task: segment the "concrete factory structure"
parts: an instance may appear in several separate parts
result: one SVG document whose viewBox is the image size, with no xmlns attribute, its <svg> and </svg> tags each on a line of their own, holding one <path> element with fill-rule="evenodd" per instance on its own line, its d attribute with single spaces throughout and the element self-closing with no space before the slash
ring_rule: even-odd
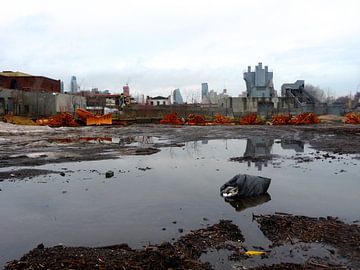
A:
<svg viewBox="0 0 360 270">
<path fill-rule="evenodd" d="M 255 71 L 251 71 L 251 66 L 248 66 L 247 72 L 244 72 L 244 79 L 246 83 L 247 93 L 247 97 L 257 97 L 255 98 L 264 97 L 276 97 L 276 92 L 274 91 L 273 80 L 273 72 L 269 72 L 267 65 L 263 68 L 261 62 L 255 67 Z"/>
<path fill-rule="evenodd" d="M 255 113 L 263 116 L 268 117 L 274 114 L 284 113 L 296 114 L 304 112 L 314 112 L 318 114 L 339 114 L 343 113 L 343 108 L 335 104 L 329 105 L 325 103 L 322 103 L 305 90 L 305 80 L 298 80 L 294 83 L 286 83 L 281 86 L 281 96 L 278 97 L 273 84 L 273 72 L 269 70 L 267 66 L 263 67 L 261 62 L 256 66 L 254 71 L 252 71 L 250 65 L 243 75 L 246 85 L 246 97 L 224 97 L 219 100 L 219 107 L 224 108 L 228 115 L 240 116 L 249 113 Z"/>
<path fill-rule="evenodd" d="M 59 112 L 73 112 L 78 108 L 86 108 L 86 98 L 69 94 L 61 94 L 61 81 L 41 76 L 34 76 L 21 72 L 5 71 L 0 73 L 0 115 L 8 114 L 34 116 L 46 116 L 55 114 Z"/>
</svg>

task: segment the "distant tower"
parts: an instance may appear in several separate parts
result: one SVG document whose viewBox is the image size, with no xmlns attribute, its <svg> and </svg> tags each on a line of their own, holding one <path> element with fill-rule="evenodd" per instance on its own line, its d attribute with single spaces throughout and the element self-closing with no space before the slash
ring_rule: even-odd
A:
<svg viewBox="0 0 360 270">
<path fill-rule="evenodd" d="M 180 89 L 175 89 L 173 92 L 173 103 L 176 104 L 183 104 L 183 99 L 181 94 Z"/>
<path fill-rule="evenodd" d="M 123 93 L 125 97 L 126 95 L 126 97 L 130 96 L 130 89 L 127 83 L 124 87 L 123 85 Z"/>
<path fill-rule="evenodd" d="M 202 103 L 204 103 L 208 102 L 208 93 L 209 95 L 208 87 L 208 83 L 202 83 L 201 86 L 202 92 L 201 90 L 202 96 Z"/>
<path fill-rule="evenodd" d="M 60 92 L 63 93 L 64 93 L 64 82 L 62 81 L 60 81 Z"/>
<path fill-rule="evenodd" d="M 71 93 L 76 93 L 78 88 L 76 76 L 72 76 L 71 79 L 70 87 Z"/>
</svg>

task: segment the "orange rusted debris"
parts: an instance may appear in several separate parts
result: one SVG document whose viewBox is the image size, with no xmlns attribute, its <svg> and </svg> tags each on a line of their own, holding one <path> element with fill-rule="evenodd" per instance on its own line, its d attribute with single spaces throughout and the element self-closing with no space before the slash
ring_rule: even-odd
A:
<svg viewBox="0 0 360 270">
<path fill-rule="evenodd" d="M 172 113 L 165 115 L 161 121 L 160 119 L 160 124 L 174 124 L 179 125 L 184 123 L 178 118 L 178 117 L 176 112 L 172 112 Z"/>
<path fill-rule="evenodd" d="M 187 118 L 186 124 L 191 125 L 205 125 L 206 123 L 205 117 L 206 116 L 202 115 L 189 114 Z"/>
<path fill-rule="evenodd" d="M 92 113 L 86 110 L 82 109 L 77 109 L 76 112 L 77 115 L 81 120 L 83 122 L 88 126 L 93 125 L 112 125 L 112 114 L 110 113 L 103 115 L 95 115 Z"/>
<path fill-rule="evenodd" d="M 289 114 L 290 115 L 276 115 L 272 117 L 272 119 L 271 123 L 274 125 L 299 125 L 316 124 L 320 123 L 320 119 L 315 115 L 317 114 L 310 112 L 306 113 L 302 113 L 297 115 L 293 117 Z"/>
<path fill-rule="evenodd" d="M 264 124 L 263 120 L 255 114 L 249 114 L 240 118 L 240 125 L 259 125 Z"/>
<path fill-rule="evenodd" d="M 307 112 L 299 114 L 293 118 L 289 121 L 289 124 L 298 125 L 316 124 L 320 123 L 320 121 L 316 114 L 311 112 Z"/>
<path fill-rule="evenodd" d="M 76 124 L 74 117 L 69 113 L 65 113 L 67 112 L 63 113 L 59 113 L 51 117 L 47 118 L 42 118 L 37 120 L 36 123 L 39 125 L 46 125 L 52 127 L 63 127 L 61 126 L 75 127 L 79 126 L 77 122 Z"/>
<path fill-rule="evenodd" d="M 290 120 L 291 120 L 291 116 L 290 114 L 288 115 L 276 115 L 272 116 L 272 121 L 270 122 L 274 125 L 288 125 Z"/>
<path fill-rule="evenodd" d="M 216 114 L 215 117 L 215 119 L 213 123 L 216 124 L 228 124 L 232 123 L 232 120 L 230 118 L 220 114 Z"/>
<path fill-rule="evenodd" d="M 360 124 L 360 113 L 358 113 L 350 112 L 345 115 L 345 123 L 348 124 Z"/>
</svg>

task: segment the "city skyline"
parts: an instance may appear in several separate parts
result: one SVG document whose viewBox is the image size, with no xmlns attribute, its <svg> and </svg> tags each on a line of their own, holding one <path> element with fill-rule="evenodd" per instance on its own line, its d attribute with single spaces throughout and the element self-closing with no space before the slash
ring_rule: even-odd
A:
<svg viewBox="0 0 360 270">
<path fill-rule="evenodd" d="M 28 1 L 6 2 L 2 6 L 6 12 L 0 19 L 0 66 L 2 70 L 17 70 L 32 74 L 42 75 L 68 82 L 72 75 L 77 75 L 79 87 L 90 89 L 96 87 L 116 92 L 128 81 L 134 91 L 154 95 L 168 95 L 171 89 L 180 88 L 185 94 L 201 90 L 201 82 L 208 82 L 210 89 L 220 90 L 226 88 L 231 96 L 237 96 L 246 89 L 243 73 L 249 65 L 254 66 L 259 62 L 266 63 L 274 72 L 274 88 L 279 91 L 283 83 L 304 79 L 307 83 L 319 86 L 339 96 L 360 90 L 360 54 L 358 30 L 360 22 L 357 18 L 360 2 L 350 0 L 346 2 L 330 0 L 291 2 L 278 0 L 249 2 L 245 1 L 186 1 L 178 2 L 157 0 L 151 3 L 144 1 L 134 1 L 130 3 L 111 1 L 96 4 L 85 1 Z"/>
</svg>

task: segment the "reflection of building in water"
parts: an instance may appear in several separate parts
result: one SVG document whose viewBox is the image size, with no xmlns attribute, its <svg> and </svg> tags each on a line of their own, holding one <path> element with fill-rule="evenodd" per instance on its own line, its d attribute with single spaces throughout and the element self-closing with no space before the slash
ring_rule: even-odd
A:
<svg viewBox="0 0 360 270">
<path fill-rule="evenodd" d="M 259 171 L 262 170 L 262 166 L 263 164 L 266 168 L 267 167 L 267 163 L 271 158 L 271 151 L 274 141 L 273 139 L 258 137 L 255 137 L 247 139 L 247 143 L 246 148 L 244 155 L 244 158 L 248 158 L 248 166 L 250 166 L 252 161 L 255 165 L 257 167 Z"/>
<path fill-rule="evenodd" d="M 302 141 L 296 140 L 281 140 L 281 145 L 282 149 L 292 149 L 296 151 L 297 152 L 304 152 L 304 143 Z"/>
</svg>

